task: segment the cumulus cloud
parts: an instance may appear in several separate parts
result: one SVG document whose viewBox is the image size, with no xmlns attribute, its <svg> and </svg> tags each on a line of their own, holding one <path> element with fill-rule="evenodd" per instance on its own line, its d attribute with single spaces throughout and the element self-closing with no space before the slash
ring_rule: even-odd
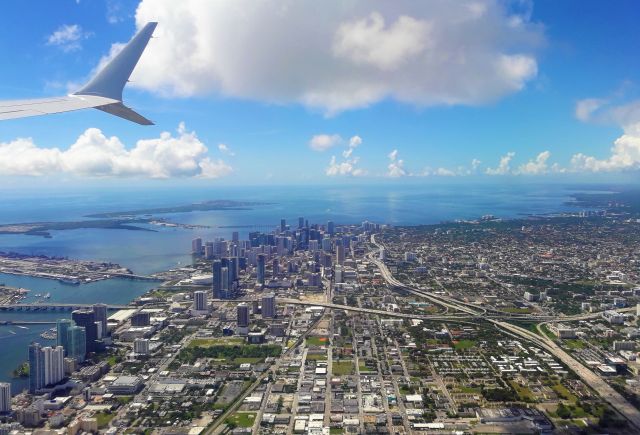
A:
<svg viewBox="0 0 640 435">
<path fill-rule="evenodd" d="M 611 149 L 611 154 L 608 158 L 600 159 L 580 153 L 574 155 L 571 160 L 571 169 L 575 171 L 600 172 L 610 172 L 640 169 L 640 136 L 624 134 L 614 142 L 614 146 Z"/>
<path fill-rule="evenodd" d="M 487 168 L 485 172 L 488 175 L 506 175 L 511 173 L 510 163 L 516 153 L 512 152 L 508 152 L 507 154 L 501 157 L 498 166 L 495 168 Z"/>
<path fill-rule="evenodd" d="M 336 134 L 331 135 L 325 134 L 320 134 L 312 137 L 308 144 L 310 148 L 316 151 L 324 151 L 344 142 L 341 136 Z"/>
<path fill-rule="evenodd" d="M 218 144 L 218 150 L 223 154 L 225 154 L 231 156 L 235 156 L 235 154 L 226 144 L 222 143 Z"/>
<path fill-rule="evenodd" d="M 471 105 L 483 104 L 520 90 L 537 75 L 536 53 L 544 38 L 542 27 L 530 21 L 530 14 L 516 11 L 520 2 L 513 3 L 490 0 L 433 0 L 428 2 L 368 0 L 314 2 L 294 0 L 224 0 L 213 2 L 202 0 L 142 0 L 136 11 L 136 22 L 139 28 L 150 20 L 162 23 L 135 71 L 132 85 L 168 96 L 198 96 L 209 93 L 281 104 L 296 103 L 332 114 L 346 110 L 368 106 L 387 98 L 419 106 L 464 104 Z"/>
<path fill-rule="evenodd" d="M 537 175 L 546 174 L 549 170 L 547 162 L 550 156 L 551 155 L 549 151 L 543 151 L 534 159 L 530 160 L 526 163 L 519 166 L 516 172 L 517 174 L 528 175 Z"/>
<path fill-rule="evenodd" d="M 336 176 L 340 175 L 345 176 L 361 176 L 366 175 L 366 171 L 356 166 L 359 162 L 359 158 L 357 157 L 351 159 L 347 159 L 341 162 L 338 162 L 336 156 L 332 156 L 329 165 L 326 169 L 325 172 L 327 176 Z"/>
<path fill-rule="evenodd" d="M 624 134 L 615 140 L 608 157 L 600 159 L 594 156 L 589 156 L 583 153 L 578 153 L 572 156 L 570 170 L 576 172 L 610 172 L 634 170 L 640 169 L 640 100 L 631 101 L 620 104 L 615 104 L 615 98 L 611 99 L 588 98 L 580 101 L 576 106 L 576 118 L 586 122 L 603 122 L 617 125 L 621 127 Z"/>
<path fill-rule="evenodd" d="M 65 24 L 56 29 L 52 34 L 47 37 L 47 45 L 59 47 L 61 49 L 66 52 L 76 51 L 82 48 L 82 41 L 93 34 L 90 32 L 86 32 L 77 24 Z"/>
<path fill-rule="evenodd" d="M 232 173 L 232 168 L 221 159 L 211 159 L 208 155 L 208 149 L 198 138 L 195 133 L 187 131 L 182 122 L 175 136 L 168 132 L 164 132 L 157 138 L 139 140 L 130 150 L 115 136 L 108 137 L 98 128 L 89 128 L 67 149 L 38 147 L 31 138 L 20 138 L 10 142 L 0 144 L 0 175 L 14 175 L 39 176 L 63 173 L 72 175 L 88 177 L 135 177 L 158 178 L 185 177 L 218 178 Z"/>
<path fill-rule="evenodd" d="M 387 176 L 395 178 L 400 177 L 407 175 L 407 174 L 404 168 L 404 161 L 398 158 L 398 151 L 399 150 L 395 149 L 388 154 L 390 162 L 387 168 L 388 168 Z"/>
<path fill-rule="evenodd" d="M 361 176 L 366 175 L 366 170 L 357 167 L 360 158 L 353 156 L 353 152 L 358 146 L 362 144 L 362 138 L 356 135 L 351 137 L 347 145 L 347 149 L 342 153 L 343 161 L 338 161 L 335 155 L 331 157 L 329 165 L 325 171 L 326 175 L 331 176 L 343 175 L 356 176 Z M 343 142 L 340 137 L 339 143 Z"/>
</svg>

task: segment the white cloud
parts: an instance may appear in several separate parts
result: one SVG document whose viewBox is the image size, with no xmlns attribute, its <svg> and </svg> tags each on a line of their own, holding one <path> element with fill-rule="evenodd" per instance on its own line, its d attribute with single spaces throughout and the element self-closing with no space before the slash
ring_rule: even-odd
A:
<svg viewBox="0 0 640 435">
<path fill-rule="evenodd" d="M 92 35 L 90 32 L 86 32 L 77 24 L 70 25 L 66 24 L 61 26 L 50 35 L 47 38 L 47 45 L 56 46 L 66 52 L 76 51 L 82 48 L 82 40 L 86 39 Z"/>
<path fill-rule="evenodd" d="M 385 18 L 378 12 L 373 12 L 367 17 L 346 22 L 340 25 L 336 32 L 332 49 L 335 55 L 346 59 L 357 64 L 368 64 L 383 70 L 391 70 L 396 69 L 411 58 L 423 51 L 431 40 L 429 33 L 430 24 L 426 21 L 418 20 L 408 16 L 402 15 L 391 25 L 385 27 Z"/>
<path fill-rule="evenodd" d="M 576 172 L 612 172 L 634 170 L 640 170 L 640 100 L 631 101 L 623 104 L 615 105 L 609 100 L 594 98 L 590 98 L 579 101 L 576 107 L 576 116 L 581 120 L 586 122 L 595 121 L 615 124 L 620 126 L 625 133 L 615 140 L 608 157 L 602 159 L 582 153 L 578 153 L 572 156 L 570 170 Z"/>
<path fill-rule="evenodd" d="M 595 98 L 589 98 L 587 99 L 579 100 L 576 104 L 575 111 L 575 115 L 578 120 L 585 122 L 591 120 L 593 114 L 604 105 L 607 103 L 606 100 Z"/>
<path fill-rule="evenodd" d="M 543 151 L 534 159 L 524 164 L 520 165 L 516 173 L 524 175 L 539 175 L 546 174 L 549 170 L 547 163 L 550 156 L 551 155 L 549 151 Z"/>
<path fill-rule="evenodd" d="M 337 161 L 336 156 L 332 156 L 329 165 L 326 169 L 325 172 L 327 176 L 336 176 L 340 175 L 345 176 L 361 176 L 366 175 L 366 171 L 360 168 L 355 167 L 359 163 L 359 158 L 348 159 L 344 161 L 340 162 Z"/>
<path fill-rule="evenodd" d="M 387 155 L 390 161 L 388 168 L 387 176 L 395 178 L 400 177 L 407 175 L 407 174 L 404 168 L 404 161 L 398 158 L 398 151 L 399 150 L 395 149 Z"/>
<path fill-rule="evenodd" d="M 471 171 L 475 173 L 482 162 L 479 159 L 475 158 L 471 160 Z"/>
<path fill-rule="evenodd" d="M 0 144 L 0 175 L 16 175 L 39 176 L 63 173 L 82 177 L 138 177 L 155 178 L 188 177 L 217 178 L 230 174 L 233 169 L 221 159 L 213 160 L 208 155 L 208 149 L 198 138 L 194 132 L 188 132 L 182 122 L 175 136 L 168 132 L 163 132 L 158 138 L 138 140 L 133 149 L 127 149 L 117 136 L 106 137 L 100 129 L 88 128 L 66 151 L 59 148 L 40 148 L 29 138 L 20 138 L 10 142 Z"/>
<path fill-rule="evenodd" d="M 433 0 L 428 2 L 368 0 L 314 2 L 302 0 L 224 0 L 213 2 L 202 0 L 142 0 L 136 11 L 136 22 L 139 28 L 149 21 L 158 21 L 157 38 L 153 39 L 135 71 L 132 85 L 169 96 L 199 96 L 209 93 L 281 104 L 297 103 L 332 114 L 345 110 L 369 106 L 387 98 L 419 106 L 464 104 L 473 105 L 482 104 L 521 90 L 537 73 L 536 51 L 544 38 L 542 27 L 529 21 L 529 14 L 518 15 L 510 3 L 491 0 Z"/>
<path fill-rule="evenodd" d="M 223 154 L 225 154 L 231 156 L 235 156 L 235 154 L 226 144 L 222 143 L 218 144 L 218 150 Z"/>
<path fill-rule="evenodd" d="M 513 158 L 516 154 L 513 152 L 509 152 L 500 158 L 499 165 L 495 168 L 487 168 L 485 172 L 488 175 L 506 175 L 511 173 L 510 163 Z"/>
<path fill-rule="evenodd" d="M 312 137 L 308 144 L 310 148 L 316 151 L 324 151 L 344 142 L 340 135 L 335 134 L 333 135 L 324 134 L 320 134 Z"/>
<path fill-rule="evenodd" d="M 600 159 L 580 153 L 574 155 L 571 160 L 571 169 L 575 171 L 600 172 L 611 172 L 640 169 L 640 136 L 636 136 L 624 134 L 614 142 L 614 146 L 611 149 L 611 155 L 605 159 Z"/>
<path fill-rule="evenodd" d="M 359 157 L 353 157 L 353 152 L 358 146 L 362 144 L 362 137 L 355 135 L 350 138 L 347 148 L 342 154 L 344 161 L 338 163 L 336 156 L 332 156 L 329 165 L 325 171 L 326 175 L 331 176 L 341 175 L 360 176 L 366 175 L 366 171 L 356 167 L 359 161 Z M 337 143 L 343 143 L 341 136 L 333 135 L 338 137 L 339 139 Z"/>
</svg>

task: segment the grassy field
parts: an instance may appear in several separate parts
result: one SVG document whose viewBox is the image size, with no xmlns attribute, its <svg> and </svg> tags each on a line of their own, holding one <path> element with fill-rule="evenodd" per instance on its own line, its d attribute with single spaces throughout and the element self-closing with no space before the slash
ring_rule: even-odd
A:
<svg viewBox="0 0 640 435">
<path fill-rule="evenodd" d="M 225 420 L 225 423 L 230 424 L 235 424 L 237 427 L 248 428 L 253 426 L 255 420 L 256 414 L 255 412 L 237 412 L 230 417 Z"/>
<path fill-rule="evenodd" d="M 233 361 L 234 364 L 241 364 L 246 363 L 255 364 L 263 361 L 265 359 L 261 358 L 241 357 L 237 358 L 236 357 Z"/>
<path fill-rule="evenodd" d="M 510 307 L 508 308 L 504 308 L 503 311 L 505 312 L 517 314 L 530 314 L 533 310 L 530 308 L 524 308 Z"/>
<path fill-rule="evenodd" d="M 584 349 L 586 346 L 584 342 L 582 340 L 578 339 L 564 339 L 566 340 L 562 340 L 563 345 L 570 349 L 574 350 L 577 349 Z"/>
<path fill-rule="evenodd" d="M 510 384 L 514 389 L 517 393 L 520 399 L 521 400 L 527 402 L 533 402 L 536 400 L 535 399 L 532 392 L 526 387 L 521 385 L 516 382 L 510 380 Z"/>
<path fill-rule="evenodd" d="M 325 354 L 310 354 L 312 355 L 307 355 L 306 359 L 312 361 L 326 361 L 327 359 L 327 355 Z"/>
<path fill-rule="evenodd" d="M 103 428 L 107 426 L 112 419 L 114 418 L 115 414 L 103 413 L 98 413 L 93 416 L 97 419 L 98 426 L 99 428 Z"/>
<path fill-rule="evenodd" d="M 312 336 L 306 338 L 306 342 L 307 346 L 326 346 L 330 344 L 329 339 L 326 337 Z"/>
<path fill-rule="evenodd" d="M 551 386 L 551 387 L 560 397 L 573 403 L 577 403 L 578 400 L 576 396 L 571 393 L 566 387 L 559 383 L 557 383 Z"/>
<path fill-rule="evenodd" d="M 350 375 L 354 373 L 355 369 L 354 364 L 352 360 L 340 360 L 342 361 L 332 362 L 332 371 L 333 375 L 340 376 Z"/>
<path fill-rule="evenodd" d="M 464 340 L 454 341 L 453 344 L 455 349 L 458 350 L 466 350 L 475 347 L 476 343 L 474 340 L 462 339 Z"/>
<path fill-rule="evenodd" d="M 223 338 L 201 339 L 194 339 L 190 342 L 188 347 L 202 347 L 204 348 L 221 345 L 226 345 L 241 346 L 246 344 L 246 341 L 244 339 L 236 337 L 231 337 L 229 338 Z"/>
</svg>

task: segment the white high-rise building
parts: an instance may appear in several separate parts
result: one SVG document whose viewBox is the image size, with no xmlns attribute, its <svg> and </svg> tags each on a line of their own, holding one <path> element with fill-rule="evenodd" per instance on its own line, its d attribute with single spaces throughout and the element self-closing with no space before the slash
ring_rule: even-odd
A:
<svg viewBox="0 0 640 435">
<path fill-rule="evenodd" d="M 2 382 L 0 385 L 0 413 L 6 413 L 11 411 L 11 383 Z"/>
<path fill-rule="evenodd" d="M 138 338 L 134 340 L 134 352 L 135 354 L 144 355 L 148 355 L 149 353 L 149 340 L 147 339 L 142 338 Z"/>
<path fill-rule="evenodd" d="M 61 346 L 56 346 L 55 348 L 51 347 L 45 347 L 41 350 L 44 357 L 44 385 L 52 385 L 57 383 L 64 378 L 64 348 Z"/>
</svg>

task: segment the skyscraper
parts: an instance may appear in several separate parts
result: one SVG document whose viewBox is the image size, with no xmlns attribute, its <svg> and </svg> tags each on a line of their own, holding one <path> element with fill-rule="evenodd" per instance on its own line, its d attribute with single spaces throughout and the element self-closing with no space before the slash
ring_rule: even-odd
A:
<svg viewBox="0 0 640 435">
<path fill-rule="evenodd" d="M 266 265 L 266 256 L 263 254 L 259 254 L 257 257 L 257 270 L 256 268 L 257 276 L 257 283 L 261 285 L 265 284 L 265 279 L 266 271 L 265 273 Z"/>
<path fill-rule="evenodd" d="M 240 328 L 247 328 L 249 325 L 249 306 L 245 303 L 240 303 L 237 307 L 237 326 Z"/>
<path fill-rule="evenodd" d="M 193 307 L 194 311 L 199 312 L 206 312 L 207 310 L 207 293 L 204 291 L 195 291 L 193 297 Z"/>
<path fill-rule="evenodd" d="M 86 355 L 86 331 L 84 327 L 76 326 L 70 326 L 67 331 L 67 342 L 68 346 L 67 355 L 68 357 L 73 358 L 78 362 L 84 362 Z"/>
<path fill-rule="evenodd" d="M 93 352 L 96 348 L 97 332 L 97 328 L 95 322 L 95 315 L 93 310 L 77 310 L 72 312 L 72 318 L 77 326 L 84 327 L 86 336 L 86 352 L 88 353 Z"/>
<path fill-rule="evenodd" d="M 336 245 L 336 263 L 340 265 L 343 265 L 345 260 L 345 248 L 341 240 L 340 239 Z"/>
<path fill-rule="evenodd" d="M 333 236 L 335 233 L 335 225 L 333 221 L 328 221 L 327 224 L 327 230 L 329 234 L 329 235 Z"/>
<path fill-rule="evenodd" d="M 304 217 L 299 217 L 298 220 L 298 228 L 300 228 L 300 229 L 304 227 Z"/>
<path fill-rule="evenodd" d="M 212 270 L 213 278 L 212 289 L 213 297 L 218 299 L 222 298 L 222 280 L 223 282 L 222 273 L 222 264 L 220 260 L 214 260 L 212 263 Z"/>
<path fill-rule="evenodd" d="M 229 271 L 227 267 L 222 267 L 221 269 L 222 283 L 221 296 L 219 296 L 223 299 L 227 299 L 229 296 L 231 292 L 231 283 L 229 279 Z"/>
<path fill-rule="evenodd" d="M 239 233 L 238 231 L 234 231 L 233 233 L 232 231 L 232 241 L 237 243 L 238 241 L 239 243 Z"/>
<path fill-rule="evenodd" d="M 64 350 L 61 345 L 54 348 L 52 347 L 45 347 L 41 349 L 44 360 L 44 385 L 53 385 L 61 381 L 64 376 Z"/>
<path fill-rule="evenodd" d="M 192 240 L 192 254 L 197 255 L 202 255 L 202 251 L 203 247 L 201 238 L 196 238 Z"/>
<path fill-rule="evenodd" d="M 0 413 L 7 413 L 11 411 L 11 383 L 1 382 L 0 385 Z"/>
<path fill-rule="evenodd" d="M 94 304 L 92 307 L 95 317 L 95 321 L 100 323 L 102 332 L 101 337 L 105 337 L 108 335 L 107 324 L 107 305 L 99 303 L 100 304 Z"/>
<path fill-rule="evenodd" d="M 280 232 L 285 232 L 286 230 L 286 221 L 285 219 L 281 219 L 280 224 Z"/>
<path fill-rule="evenodd" d="M 262 318 L 276 318 L 276 302 L 274 293 L 270 293 L 266 294 L 262 297 Z"/>
<path fill-rule="evenodd" d="M 69 350 L 68 339 L 67 333 L 68 329 L 74 325 L 73 321 L 69 319 L 58 319 L 56 322 L 56 328 L 57 338 L 56 342 L 57 346 L 62 346 L 66 353 L 68 354 Z"/>
<path fill-rule="evenodd" d="M 33 342 L 29 346 L 28 352 L 29 354 L 29 393 L 34 394 L 45 386 L 45 375 L 44 356 L 41 350 L 41 344 Z"/>
</svg>

